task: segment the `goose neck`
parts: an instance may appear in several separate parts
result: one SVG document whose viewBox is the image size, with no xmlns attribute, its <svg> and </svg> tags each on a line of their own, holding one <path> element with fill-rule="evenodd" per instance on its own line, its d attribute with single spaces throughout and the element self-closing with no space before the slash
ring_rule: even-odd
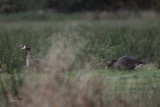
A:
<svg viewBox="0 0 160 107">
<path fill-rule="evenodd" d="M 31 50 L 28 51 L 28 56 L 31 56 Z"/>
</svg>

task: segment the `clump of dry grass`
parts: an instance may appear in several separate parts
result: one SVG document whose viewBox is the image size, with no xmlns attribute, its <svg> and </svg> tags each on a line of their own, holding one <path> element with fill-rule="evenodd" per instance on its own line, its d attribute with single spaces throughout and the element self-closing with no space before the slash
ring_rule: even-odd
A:
<svg viewBox="0 0 160 107">
<path fill-rule="evenodd" d="M 20 106 L 64 106 L 68 107 L 75 106 L 90 106 L 88 107 L 95 106 L 103 106 L 103 91 L 101 79 L 96 78 L 94 80 L 92 76 L 88 74 L 81 78 L 82 74 L 78 74 L 80 75 L 75 78 L 76 77 L 66 77 L 66 75 L 64 73 L 56 72 L 55 73 L 51 75 L 45 74 L 40 76 L 40 78 L 38 82 L 33 83 L 34 85 L 29 84 L 25 86 L 22 92 L 24 97 L 23 101 L 20 104 Z"/>
</svg>

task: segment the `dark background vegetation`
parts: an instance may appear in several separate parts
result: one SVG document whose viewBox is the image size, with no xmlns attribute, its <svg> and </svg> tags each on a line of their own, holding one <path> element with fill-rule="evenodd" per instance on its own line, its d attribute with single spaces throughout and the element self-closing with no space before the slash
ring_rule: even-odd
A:
<svg viewBox="0 0 160 107">
<path fill-rule="evenodd" d="M 160 10 L 160 4 L 159 0 L 0 0 L 0 13 L 7 13 L 25 11 L 34 10 L 47 9 L 56 11 L 61 12 L 72 12 L 90 10 L 96 10 L 100 11 L 102 10 L 113 11 L 121 9 L 136 10 L 140 10 L 138 9 L 145 10 Z"/>
</svg>

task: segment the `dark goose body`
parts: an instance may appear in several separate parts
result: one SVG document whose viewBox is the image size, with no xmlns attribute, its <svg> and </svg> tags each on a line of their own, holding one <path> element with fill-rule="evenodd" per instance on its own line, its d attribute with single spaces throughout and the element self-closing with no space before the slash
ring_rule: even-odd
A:
<svg viewBox="0 0 160 107">
<path fill-rule="evenodd" d="M 145 64 L 145 62 L 141 60 L 136 59 L 129 56 L 123 56 L 117 59 L 113 59 L 107 62 L 106 67 L 107 68 L 115 68 L 123 70 L 131 70 L 135 68 L 137 66 L 141 64 Z"/>
</svg>

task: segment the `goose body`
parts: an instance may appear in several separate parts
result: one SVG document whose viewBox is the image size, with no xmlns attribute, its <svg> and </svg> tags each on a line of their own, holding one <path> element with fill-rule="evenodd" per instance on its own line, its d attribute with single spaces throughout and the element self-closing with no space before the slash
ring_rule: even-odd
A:
<svg viewBox="0 0 160 107">
<path fill-rule="evenodd" d="M 26 66 L 29 68 L 34 67 L 38 67 L 40 64 L 40 60 L 42 59 L 38 58 L 32 58 L 31 51 L 31 49 L 29 45 L 23 45 L 25 46 L 21 49 L 24 50 L 28 51 L 28 54 L 26 60 Z"/>
<path fill-rule="evenodd" d="M 123 56 L 117 59 L 113 59 L 107 62 L 106 67 L 106 69 L 111 68 L 115 68 L 123 70 L 132 70 L 136 68 L 136 67 L 141 65 L 144 64 L 145 64 L 145 62 L 141 60 L 136 59 L 129 56 Z"/>
<path fill-rule="evenodd" d="M 39 58 L 32 58 L 31 56 L 27 56 L 26 62 L 26 66 L 29 67 L 38 67 L 40 65 L 41 59 Z"/>
</svg>

